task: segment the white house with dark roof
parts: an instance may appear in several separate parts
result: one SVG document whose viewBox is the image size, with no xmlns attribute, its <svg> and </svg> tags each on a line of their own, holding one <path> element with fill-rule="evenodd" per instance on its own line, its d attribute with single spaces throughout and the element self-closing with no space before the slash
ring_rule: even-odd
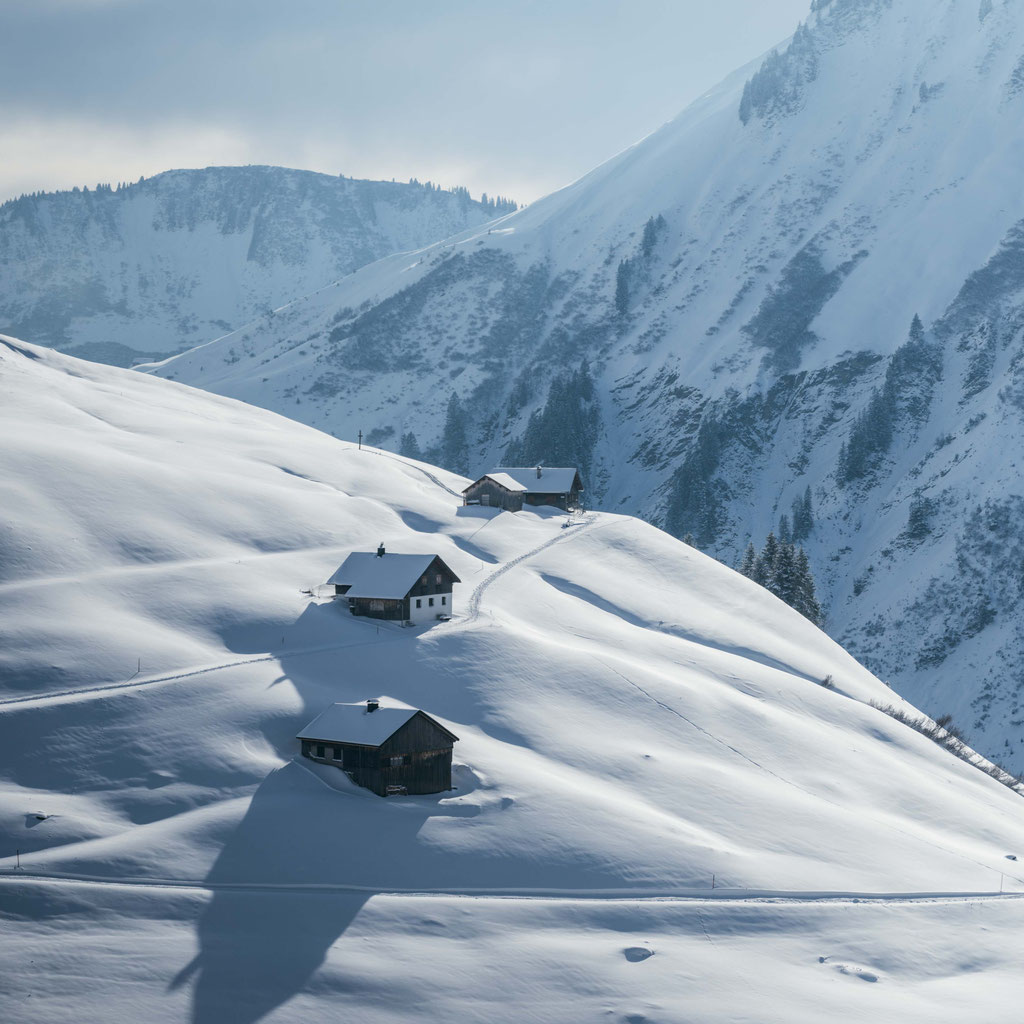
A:
<svg viewBox="0 0 1024 1024">
<path fill-rule="evenodd" d="M 437 554 L 412 554 L 387 552 L 382 543 L 376 552 L 352 552 L 327 582 L 334 587 L 334 597 L 346 599 L 353 615 L 420 624 L 450 617 L 452 613 L 453 584 L 462 582 Z"/>
<path fill-rule="evenodd" d="M 500 467 L 481 477 L 463 491 L 464 504 L 477 504 L 501 508 L 510 511 L 518 511 L 525 506 L 553 506 L 567 511 L 579 507 L 583 485 L 577 469 L 573 467 L 536 467 Z"/>
</svg>

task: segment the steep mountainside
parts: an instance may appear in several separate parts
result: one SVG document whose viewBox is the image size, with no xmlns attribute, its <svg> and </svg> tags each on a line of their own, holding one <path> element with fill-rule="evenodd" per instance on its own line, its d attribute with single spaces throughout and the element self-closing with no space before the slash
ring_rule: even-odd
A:
<svg viewBox="0 0 1024 1024">
<path fill-rule="evenodd" d="M 981 746 L 1024 762 L 1020 562 L 1024 547 L 1017 453 L 1024 438 L 1024 230 L 1019 181 L 1024 145 L 1024 23 L 1011 0 L 816 0 L 806 25 L 759 66 L 743 69 L 656 133 L 578 182 L 523 211 L 420 252 L 383 261 L 258 325 L 181 356 L 153 371 L 255 403 L 348 437 L 360 429 L 388 445 L 418 446 L 444 465 L 473 473 L 505 458 L 582 464 L 593 504 L 642 515 L 727 561 L 735 562 L 749 537 L 759 542 L 809 486 L 817 522 L 806 543 L 824 598 L 828 628 L 867 664 L 935 713 L 951 712 Z"/>
<path fill-rule="evenodd" d="M 366 1021 L 687 1020 L 797 1021 L 878 1019 L 881 1005 L 904 1021 L 935 1021 L 938 1005 L 997 1020 L 1019 971 L 1012 942 L 1024 905 L 992 894 L 1024 885 L 1008 854 L 1024 853 L 1022 798 L 868 704 L 901 700 L 802 617 L 729 569 L 635 518 L 597 512 L 561 530 L 562 514 L 461 507 L 460 476 L 354 445 L 226 399 L 2 338 L 0 484 L 6 516 L 0 539 L 0 823 L 0 913 L 19 924 L 0 937 L 6 971 L 0 1013 L 5 1021 L 135 1020 L 213 1022 L 349 1017 Z M 373 696 L 425 709 L 458 736 L 453 792 L 384 800 L 297 756 L 296 732 L 328 704 Z M 460 576 L 452 621 L 412 629 L 358 618 L 301 590 L 328 577 L 346 553 L 383 542 L 389 552 L 438 552 Z"/>
<path fill-rule="evenodd" d="M 249 166 L 170 171 L 132 185 L 28 196 L 0 205 L 0 329 L 90 358 L 125 365 L 140 354 L 180 351 L 268 314 L 277 304 L 303 295 L 384 256 L 423 245 L 489 219 L 504 207 L 472 201 L 464 190 L 442 191 L 429 185 L 363 181 L 274 167 Z"/>
</svg>

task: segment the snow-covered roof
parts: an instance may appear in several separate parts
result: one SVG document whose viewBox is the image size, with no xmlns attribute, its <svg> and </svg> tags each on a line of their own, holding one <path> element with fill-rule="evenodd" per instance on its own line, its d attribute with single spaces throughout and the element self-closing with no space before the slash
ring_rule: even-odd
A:
<svg viewBox="0 0 1024 1024">
<path fill-rule="evenodd" d="M 418 713 L 416 708 L 387 706 L 381 706 L 372 712 L 368 711 L 366 702 L 355 704 L 336 703 L 326 709 L 297 734 L 297 738 L 322 740 L 330 742 L 349 743 L 370 746 L 379 746 Z"/>
<path fill-rule="evenodd" d="M 541 467 L 541 476 L 537 476 L 537 467 L 499 467 L 487 475 L 494 479 L 507 476 L 517 484 L 519 489 L 534 493 L 567 493 L 571 491 L 578 471 L 575 467 Z"/>
<path fill-rule="evenodd" d="M 487 474 L 480 479 L 489 479 L 508 490 L 514 492 L 525 492 L 529 489 L 523 485 L 507 473 L 496 471 Z"/>
<path fill-rule="evenodd" d="M 437 556 L 433 554 L 408 554 L 387 552 L 379 558 L 374 552 L 352 552 L 327 582 L 331 584 L 350 586 L 346 596 L 353 597 L 392 599 L 404 598 Z"/>
</svg>

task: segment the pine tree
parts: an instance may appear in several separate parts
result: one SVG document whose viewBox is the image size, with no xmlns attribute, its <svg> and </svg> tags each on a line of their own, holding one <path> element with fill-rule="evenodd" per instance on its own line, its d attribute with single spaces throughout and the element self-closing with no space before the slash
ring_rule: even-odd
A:
<svg viewBox="0 0 1024 1024">
<path fill-rule="evenodd" d="M 742 559 L 738 567 L 738 571 L 743 575 L 751 579 L 755 578 L 758 557 L 753 542 L 748 542 Z"/>
<path fill-rule="evenodd" d="M 774 532 L 769 532 L 758 558 L 758 564 L 755 578 L 758 583 L 775 593 L 775 573 L 778 560 L 779 544 Z"/>
<path fill-rule="evenodd" d="M 422 453 L 415 435 L 411 430 L 401 435 L 399 450 L 400 455 L 417 460 L 422 459 Z"/>
<path fill-rule="evenodd" d="M 797 558 L 794 546 L 790 543 L 780 541 L 773 565 L 773 576 L 769 590 L 788 605 L 793 606 L 798 591 L 797 570 Z"/>
<path fill-rule="evenodd" d="M 459 473 L 467 474 L 469 457 L 465 414 L 457 393 L 453 391 L 449 400 L 441 447 L 447 467 Z"/>
<path fill-rule="evenodd" d="M 808 557 L 801 547 L 796 554 L 796 590 L 792 604 L 794 608 L 816 625 L 821 623 L 821 608 L 816 598 L 814 581 Z"/>
<path fill-rule="evenodd" d="M 628 261 L 624 260 L 619 263 L 616 276 L 615 305 L 617 310 L 621 315 L 625 315 L 628 311 L 629 301 L 629 265 Z"/>
<path fill-rule="evenodd" d="M 654 218 L 652 215 L 645 224 L 643 231 L 641 242 L 641 252 L 645 258 L 649 258 L 653 251 L 657 241 L 657 226 Z"/>
<path fill-rule="evenodd" d="M 798 542 L 806 538 L 810 533 L 813 527 L 813 513 L 811 492 L 808 485 L 802 497 L 798 496 L 793 500 L 791 513 L 792 529 L 792 541 Z"/>
<path fill-rule="evenodd" d="M 793 531 L 790 525 L 790 521 L 786 514 L 782 514 L 779 521 L 778 536 L 779 541 L 784 544 L 789 544 L 793 539 Z"/>
</svg>

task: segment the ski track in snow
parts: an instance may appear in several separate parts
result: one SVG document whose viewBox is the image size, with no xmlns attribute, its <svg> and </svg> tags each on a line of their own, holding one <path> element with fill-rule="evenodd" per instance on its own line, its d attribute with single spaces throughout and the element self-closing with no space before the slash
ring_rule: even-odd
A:
<svg viewBox="0 0 1024 1024">
<path fill-rule="evenodd" d="M 459 625 L 471 625 L 479 616 L 481 600 L 485 591 L 507 572 L 543 551 L 578 534 L 580 528 L 586 528 L 598 519 L 598 513 L 589 513 L 583 520 L 531 550 L 505 563 L 479 583 L 473 591 L 467 605 L 467 615 Z"/>
<path fill-rule="evenodd" d="M 0 708 L 16 706 L 22 707 L 103 695 L 124 690 L 131 690 L 174 682 L 221 670 L 277 660 L 283 657 L 296 657 L 381 643 L 387 643 L 403 638 L 396 636 L 378 640 L 359 641 L 354 643 L 323 645 L 316 647 L 262 654 L 213 665 L 192 668 L 162 675 L 79 688 L 0 699 Z M 502 565 L 477 585 L 469 599 L 467 616 L 454 625 L 463 626 L 471 624 L 478 618 L 481 598 L 486 589 L 508 571 L 553 545 L 569 539 L 578 532 L 577 527 L 587 527 L 599 517 L 591 512 L 586 519 L 535 548 Z M 110 574 L 170 567 L 164 564 L 152 567 L 148 566 L 101 571 Z M 427 471 L 419 470 L 439 487 L 452 494 L 456 493 Z M 30 580 L 28 585 L 41 585 L 55 580 Z M 274 552 L 267 554 L 279 555 L 289 552 Z M 408 466 L 405 460 L 395 459 Z M 324 550 L 334 550 L 336 546 Z"/>
<path fill-rule="evenodd" d="M 670 902 L 707 904 L 726 903 L 803 904 L 812 902 L 897 904 L 914 903 L 968 902 L 975 900 L 1016 900 L 1024 898 L 1024 893 L 985 891 L 870 892 L 824 890 L 789 890 L 706 888 L 586 889 L 498 887 L 476 888 L 421 887 L 399 888 L 330 883 L 216 882 L 204 880 L 98 876 L 58 872 L 36 872 L 15 869 L 0 872 L 0 884 L 69 884 L 150 889 L 174 889 L 220 892 L 282 893 L 324 895 L 358 894 L 380 896 L 470 899 L 500 899 L 542 901 L 565 901 Z"/>
</svg>

